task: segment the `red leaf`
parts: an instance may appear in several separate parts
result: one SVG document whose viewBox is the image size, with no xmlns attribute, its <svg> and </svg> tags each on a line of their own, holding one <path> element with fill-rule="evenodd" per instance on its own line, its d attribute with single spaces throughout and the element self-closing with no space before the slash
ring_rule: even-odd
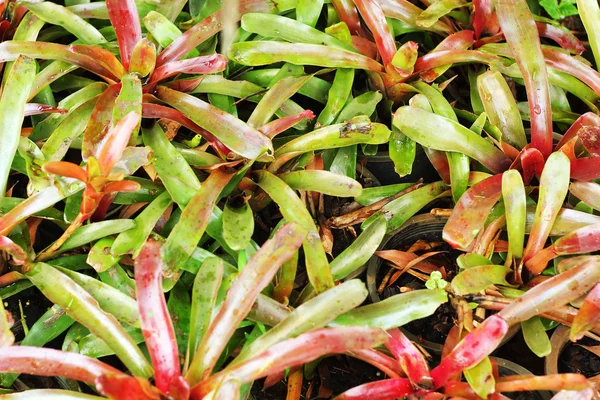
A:
<svg viewBox="0 0 600 400">
<path fill-rule="evenodd" d="M 539 179 L 541 176 L 545 161 L 542 154 L 538 149 L 529 147 L 523 150 L 520 155 L 523 172 L 523 178 L 524 184 L 529 184 L 533 177 L 535 176 Z"/>
<path fill-rule="evenodd" d="M 155 379 L 157 388 L 170 397 L 183 400 L 187 399 L 189 394 L 189 387 L 181 375 L 178 349 L 173 326 L 167 307 L 162 288 L 162 276 L 163 264 L 160 253 L 161 246 L 159 242 L 150 239 L 144 246 L 134 263 L 135 267 L 136 295 L 139 307 L 143 335 L 150 354 L 155 372 Z"/>
<path fill-rule="evenodd" d="M 352 46 L 358 51 L 362 54 L 370 58 L 375 59 L 377 58 L 377 45 L 369 39 L 354 35 L 351 36 Z"/>
<path fill-rule="evenodd" d="M 116 193 L 111 193 L 107 191 L 105 185 L 103 192 L 108 193 L 103 195 L 95 208 L 92 215 L 90 216 L 90 220 L 94 222 L 100 221 L 104 220 L 111 204 L 116 196 Z"/>
<path fill-rule="evenodd" d="M 396 52 L 396 48 L 395 39 L 391 33 L 383 12 L 377 2 L 373 0 L 354 0 L 354 2 L 367 26 L 368 26 L 375 40 L 383 64 L 386 69 L 389 67 L 394 68 L 389 65 Z"/>
<path fill-rule="evenodd" d="M 355 35 L 360 33 L 361 29 L 360 20 L 355 6 L 352 0 L 332 0 L 331 4 L 332 3 L 341 21 L 345 22 L 351 33 Z"/>
<path fill-rule="evenodd" d="M 600 157 L 586 157 L 582 158 L 579 158 L 571 162 L 571 178 L 576 180 L 585 181 L 589 181 L 597 179 L 600 179 Z"/>
<path fill-rule="evenodd" d="M 434 382 L 434 386 L 438 388 L 444 385 L 450 377 L 457 373 L 473 366 L 477 364 L 495 350 L 502 340 L 508 330 L 508 323 L 502 318 L 496 315 L 493 315 L 489 317 L 480 325 L 464 337 L 452 351 L 449 355 L 442 359 L 441 363 L 430 372 Z"/>
<path fill-rule="evenodd" d="M 584 126 L 578 131 L 578 135 L 587 151 L 591 154 L 596 157 L 600 156 L 600 126 Z"/>
<path fill-rule="evenodd" d="M 391 337 L 386 346 L 390 351 L 400 362 L 402 368 L 412 383 L 427 389 L 431 388 L 433 383 L 429 373 L 428 365 L 422 354 L 418 350 L 402 332 L 398 328 L 387 330 Z"/>
<path fill-rule="evenodd" d="M 121 61 L 125 69 L 129 70 L 129 64 L 132 52 L 137 43 L 142 39 L 141 27 L 136 4 L 134 0 L 107 0 L 106 3 L 110 20 L 116 32 L 121 57 Z"/>
<path fill-rule="evenodd" d="M 450 183 L 450 169 L 447 156 L 445 152 L 424 148 L 424 151 L 427 157 L 445 183 L 448 184 Z"/>
<path fill-rule="evenodd" d="M 386 379 L 361 385 L 348 390 L 335 398 L 335 400 L 362 400 L 366 399 L 375 400 L 383 400 L 399 398 L 403 398 L 415 393 L 410 382 L 407 379 L 401 378 L 395 379 Z"/>
<path fill-rule="evenodd" d="M 193 74 L 210 74 L 223 71 L 227 65 L 227 59 L 225 56 L 218 54 L 214 54 L 207 56 L 202 56 L 189 59 L 169 62 L 156 69 L 152 75 L 151 82 L 157 82 L 180 73 Z"/>
<path fill-rule="evenodd" d="M 456 205 L 443 230 L 443 239 L 455 248 L 467 251 L 474 241 L 477 235 L 484 226 L 486 218 L 494 205 L 498 202 L 502 191 L 502 174 L 497 174 L 486 179 L 474 185 L 463 194 Z"/>
<path fill-rule="evenodd" d="M 42 170 L 48 173 L 76 179 L 83 182 L 87 182 L 88 176 L 87 172 L 83 168 L 76 164 L 70 162 L 62 161 L 55 162 L 48 162 L 42 166 Z"/>
<path fill-rule="evenodd" d="M 140 189 L 140 184 L 134 181 L 126 180 L 111 182 L 105 185 L 103 191 L 104 193 L 121 192 L 131 192 L 136 191 Z"/>
<path fill-rule="evenodd" d="M 112 399 L 119 400 L 160 400 L 162 397 L 155 388 L 151 386 L 149 382 L 140 378 L 132 378 L 126 375 L 121 374 L 117 375 L 113 374 L 106 374 L 99 377 L 96 381 L 96 386 L 100 392 L 108 396 Z"/>
<path fill-rule="evenodd" d="M 474 12 L 473 27 L 475 31 L 475 36 L 478 41 L 484 31 L 489 35 L 494 36 L 500 29 L 497 19 L 497 17 L 493 9 L 492 2 L 489 0 L 474 0 L 473 4 L 474 8 Z"/>
<path fill-rule="evenodd" d="M 571 126 L 565 133 L 554 149 L 557 150 L 564 146 L 568 142 L 572 139 L 576 137 L 580 129 L 585 126 L 593 126 L 600 127 L 600 116 L 596 115 L 597 114 L 591 112 L 587 112 L 579 117 Z"/>
</svg>

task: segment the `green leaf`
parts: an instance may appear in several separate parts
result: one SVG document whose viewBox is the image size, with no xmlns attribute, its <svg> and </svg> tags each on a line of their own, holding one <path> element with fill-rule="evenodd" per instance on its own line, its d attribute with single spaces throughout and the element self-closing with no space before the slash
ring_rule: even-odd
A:
<svg viewBox="0 0 600 400">
<path fill-rule="evenodd" d="M 525 341 L 534 354 L 541 358 L 550 354 L 552 350 L 552 346 L 540 317 L 536 316 L 521 322 L 521 327 Z"/>
<path fill-rule="evenodd" d="M 119 234 L 115 240 L 111 248 L 112 255 L 122 255 L 128 253 L 133 254 L 134 258 L 138 255 L 142 247 L 151 233 L 154 227 L 167 208 L 172 202 L 170 194 L 165 191 L 153 200 L 134 220 L 134 227 Z"/>
<path fill-rule="evenodd" d="M 91 277 L 87 275 L 58 266 L 53 267 L 65 274 L 89 293 L 97 301 L 102 310 L 112 315 L 120 321 L 129 325 L 140 328 L 140 318 L 137 303 L 133 298 L 106 284 L 97 279 Z"/>
<path fill-rule="evenodd" d="M 417 213 L 421 209 L 429 203 L 437 198 L 448 188 L 442 180 L 422 187 L 412 191 L 388 203 L 379 211 L 370 216 L 361 226 L 361 229 L 365 229 L 382 214 L 388 221 L 388 226 L 387 231 L 390 232 L 398 228 Z"/>
<path fill-rule="evenodd" d="M 154 159 L 153 163 L 161 180 L 173 199 L 181 208 L 185 207 L 200 188 L 200 182 L 191 167 L 186 163 L 184 158 L 175 148 L 167 138 L 159 124 L 154 124 L 150 129 L 143 129 L 142 137 L 145 144 L 151 147 L 154 153 Z"/>
<path fill-rule="evenodd" d="M 36 61 L 27 57 L 19 56 L 10 70 L 6 84 L 2 87 L 2 94 L 0 98 L 0 114 L 2 117 L 0 120 L 0 198 L 4 197 L 7 182 L 11 167 L 12 161 L 17 151 L 22 126 L 24 118 L 24 109 L 36 72 Z"/>
<path fill-rule="evenodd" d="M 206 332 L 211 321 L 213 310 L 215 306 L 219 289 L 224 273 L 223 261 L 217 257 L 211 257 L 206 259 L 200 268 L 195 278 L 191 298 L 190 327 L 186 358 L 186 365 L 188 365 L 191 357 L 194 355 Z"/>
<path fill-rule="evenodd" d="M 382 144 L 388 142 L 391 131 L 384 125 L 379 123 L 371 122 L 366 116 L 359 116 L 352 119 L 345 123 L 326 126 L 296 138 L 277 149 L 275 156 L 278 157 L 284 154 L 293 152 L 304 153 L 311 151 L 343 147 L 355 144 L 363 143 L 374 144 Z"/>
<path fill-rule="evenodd" d="M 172 278 L 191 255 L 199 242 L 209 223 L 210 217 L 221 192 L 233 175 L 220 169 L 213 171 L 207 180 L 203 182 L 202 186 L 186 206 L 183 211 L 180 219 L 169 235 L 165 244 L 162 248 L 161 252 L 165 266 L 164 276 Z"/>
<path fill-rule="evenodd" d="M 235 207 L 228 203 L 225 206 L 223 212 L 223 238 L 232 249 L 238 251 L 244 249 L 250 242 L 251 237 L 254 232 L 254 216 L 252 210 L 247 202 L 246 202 L 240 207 Z"/>
<path fill-rule="evenodd" d="M 495 284 L 510 285 L 505 279 L 506 274 L 510 272 L 510 268 L 500 265 L 484 265 L 468 268 L 463 270 L 452 280 L 451 284 L 456 293 L 462 295 L 477 293 L 485 289 L 490 285 Z"/>
<path fill-rule="evenodd" d="M 527 213 L 525 188 L 520 173 L 515 170 L 510 170 L 503 173 L 502 184 L 502 189 L 503 199 L 506 210 L 506 221 L 509 245 L 509 249 L 512 255 L 518 258 L 522 258 L 525 234 L 526 220 Z"/>
<path fill-rule="evenodd" d="M 495 386 L 495 380 L 493 374 L 492 364 L 488 356 L 478 364 L 464 371 L 465 378 L 475 393 L 480 397 L 486 399 L 488 395 L 494 392 Z"/>
<path fill-rule="evenodd" d="M 97 272 L 104 272 L 112 267 L 120 261 L 121 257 L 117 257 L 113 256 L 110 252 L 111 247 L 114 243 L 114 239 L 108 237 L 104 237 L 95 243 L 90 250 L 88 254 L 87 263 L 93 267 Z"/>
<path fill-rule="evenodd" d="M 51 341 L 60 335 L 70 327 L 76 321 L 68 315 L 58 305 L 54 305 L 46 312 L 29 328 L 29 331 L 19 345 L 26 346 L 35 346 L 40 347 Z M 2 374 L 0 377 L 0 386 L 7 387 L 11 387 L 15 380 L 20 374 Z"/>
<path fill-rule="evenodd" d="M 556 0 L 539 0 L 539 3 L 553 20 L 561 20 L 569 16 L 576 15 L 578 14 L 578 11 L 574 4 L 577 4 L 576 0 L 561 0 L 560 3 Z"/>
<path fill-rule="evenodd" d="M 353 325 L 379 327 L 387 329 L 395 328 L 406 324 L 412 321 L 432 315 L 439 306 L 448 301 L 447 293 L 441 289 L 430 290 L 425 288 L 424 290 L 415 290 L 410 292 L 392 296 L 380 302 L 360 307 L 346 313 L 336 318 L 331 324 L 332 326 L 347 325 Z"/>
<path fill-rule="evenodd" d="M 188 289 L 184 283 L 180 280 L 175 285 L 170 292 L 169 298 L 167 304 L 168 309 L 173 325 L 178 349 L 185 349 L 188 344 L 188 335 L 190 331 L 191 323 L 190 315 L 191 311 L 191 301 Z"/>
<path fill-rule="evenodd" d="M 82 226 L 75 231 L 63 244 L 58 251 L 62 252 L 76 248 L 107 236 L 116 234 L 125 231 L 134 227 L 134 221 L 127 219 L 117 219 L 111 220 L 97 222 Z"/>
<path fill-rule="evenodd" d="M 469 129 L 450 119 L 413 106 L 405 106 L 399 108 L 394 115 L 393 124 L 403 133 L 422 145 L 432 149 L 462 153 L 475 159 L 494 172 L 502 172 L 510 166 L 511 160 L 490 142 Z M 434 134 L 443 131 L 444 135 Z"/>
<path fill-rule="evenodd" d="M 250 159 L 254 159 L 266 153 L 270 155 L 273 150 L 271 140 L 249 125 L 234 116 L 219 109 L 195 97 L 161 86 L 157 87 L 157 96 L 163 101 L 177 109 L 187 116 L 200 126 L 213 134 L 222 142 L 234 152 L 242 156 Z"/>
<path fill-rule="evenodd" d="M 280 174 L 277 176 L 295 190 L 302 190 L 320 192 L 331 196 L 342 197 L 356 197 L 361 195 L 362 191 L 362 187 L 360 183 L 353 179 L 333 172 L 318 170 L 301 170 Z"/>
<path fill-rule="evenodd" d="M 302 333 L 324 327 L 339 315 L 348 312 L 362 303 L 368 295 L 365 284 L 358 279 L 354 279 L 343 283 L 321 294 L 301 305 L 293 311 L 282 321 L 265 334 L 261 336 L 244 349 L 236 359 L 234 364 L 257 355 L 267 350 L 273 345 L 287 339 L 295 337 Z"/>
<path fill-rule="evenodd" d="M 23 2 L 19 2 L 29 9 L 33 13 L 41 19 L 50 24 L 61 26 L 67 31 L 71 33 L 86 44 L 93 45 L 101 44 L 107 42 L 103 35 L 93 26 L 67 8 L 49 1 L 35 2 Z"/>
<path fill-rule="evenodd" d="M 74 319 L 88 327 L 90 331 L 106 342 L 115 352 L 133 374 L 142 377 L 149 377 L 153 375 L 152 368 L 135 343 L 113 316 L 102 311 L 97 302 L 88 292 L 63 273 L 48 264 L 42 263 L 36 263 L 31 271 L 26 274 L 31 281 L 48 299 L 62 308 Z"/>
<path fill-rule="evenodd" d="M 462 269 L 466 269 L 478 266 L 488 265 L 492 264 L 489 259 L 479 254 L 475 253 L 466 253 L 460 255 L 457 259 L 457 265 Z"/>
</svg>

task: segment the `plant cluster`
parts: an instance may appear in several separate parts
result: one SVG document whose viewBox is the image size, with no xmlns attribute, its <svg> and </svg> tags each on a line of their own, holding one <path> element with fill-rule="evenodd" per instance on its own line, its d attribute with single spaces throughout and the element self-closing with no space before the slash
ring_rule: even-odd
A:
<svg viewBox="0 0 600 400">
<path fill-rule="evenodd" d="M 306 380 L 325 357 L 341 353 L 377 367 L 386 376 L 336 394 L 336 399 L 506 399 L 509 392 L 548 390 L 557 392 L 553 399 L 594 399 L 599 378 L 577 374 L 501 376 L 491 354 L 500 347 L 511 327 L 519 326 L 531 351 L 542 358 L 552 351 L 547 331 L 561 324 L 569 327 L 572 342 L 600 334 L 600 133 L 600 5 L 594 0 L 527 2 L 523 0 L 281 0 L 69 0 L 61 1 L 2 1 L 0 60 L 3 64 L 0 109 L 0 297 L 0 399 L 208 400 L 250 398 L 254 381 L 264 378 L 264 387 L 285 381 L 288 400 L 306 396 Z M 380 249 L 380 244 L 419 213 L 446 217 L 442 238 L 457 253 L 455 274 L 433 261 L 442 251 L 426 251 L 428 243 L 415 242 L 409 249 Z M 437 361 L 399 328 L 435 314 L 441 306 L 451 306 L 456 315 Z M 392 269 L 387 286 L 408 274 L 423 282 L 423 289 L 406 288 L 379 302 L 370 302 L 362 268 L 373 256 L 385 260 Z M 387 175 L 401 183 L 380 186 L 365 170 L 370 158 L 387 150 Z M 40 317 L 30 322 L 19 298 L 28 292 L 42 299 Z M 416 163 L 423 161 L 436 171 L 435 180 L 422 180 Z M 57 377 L 39 386 L 20 374 Z M 578 26 L 568 26 L 564 18 L 578 13 Z"/>
</svg>

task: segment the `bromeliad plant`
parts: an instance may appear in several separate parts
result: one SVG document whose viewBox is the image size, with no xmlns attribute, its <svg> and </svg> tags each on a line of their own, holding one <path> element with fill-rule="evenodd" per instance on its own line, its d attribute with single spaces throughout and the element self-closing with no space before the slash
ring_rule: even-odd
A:
<svg viewBox="0 0 600 400">
<path fill-rule="evenodd" d="M 52 376 L 57 375 L 87 383 L 96 387 L 99 393 L 115 399 L 158 399 L 164 397 L 176 399 L 233 398 L 241 386 L 254 380 L 312 360 L 326 354 L 365 349 L 381 344 L 388 339 L 382 329 L 365 327 L 339 327 L 315 330 L 304 334 L 299 334 L 308 327 L 293 314 L 283 319 L 271 332 L 252 344 L 230 366 L 215 374 L 214 369 L 220 354 L 238 326 L 246 316 L 260 292 L 271 280 L 282 264 L 291 258 L 301 244 L 306 232 L 299 224 L 291 223 L 281 227 L 270 241 L 258 250 L 234 282 L 212 322 L 209 315 L 216 300 L 216 290 L 212 298 L 201 295 L 195 297 L 192 304 L 192 322 L 197 324 L 188 349 L 192 358 L 188 370 L 182 375 L 176 337 L 162 290 L 162 276 L 165 266 L 161 256 L 161 243 L 151 239 L 145 244 L 135 262 L 135 276 L 136 292 L 139 308 L 139 321 L 152 362 L 152 368 L 134 344 L 123 342 L 117 332 L 124 331 L 112 315 L 104 313 L 93 298 L 71 278 L 45 263 L 29 264 L 15 255 L 25 273 L 49 298 L 100 337 L 116 352 L 133 373 L 133 377 L 97 360 L 77 354 L 24 346 L 10 346 L 10 331 L 5 332 L 1 354 L 0 371 L 7 373 L 26 373 Z M 197 281 L 193 286 L 210 285 L 217 289 L 224 274 L 224 263 L 216 258 L 209 258 L 202 266 L 198 276 L 215 275 L 212 281 Z M 65 398 L 90 398 L 94 397 L 70 392 L 43 390 L 29 392 L 31 396 L 61 396 Z M 366 295 L 364 287 L 358 282 L 349 282 L 343 286 L 352 293 Z M 328 293 L 329 300 L 351 297 L 339 289 L 336 294 Z M 323 300 L 316 296 L 312 303 L 324 304 Z M 146 378 L 154 377 L 154 387 Z M 293 332 L 296 337 L 285 340 Z M 324 315 L 332 320 L 336 315 Z M 289 331 L 294 324 L 297 329 Z"/>
<path fill-rule="evenodd" d="M 540 357 L 550 351 L 542 318 L 571 325 L 573 340 L 598 329 L 598 259 L 600 223 L 597 215 L 600 171 L 598 102 L 600 98 L 598 7 L 594 0 L 577 2 L 589 42 L 581 41 L 558 23 L 538 15 L 524 0 L 488 1 L 422 1 L 422 8 L 405 0 L 266 1 L 112 1 L 18 2 L 9 4 L 10 27 L 3 20 L 0 59 L 5 63 L 0 108 L 0 240 L 3 299 L 34 285 L 54 306 L 31 327 L 17 347 L 8 316 L 0 309 L 0 383 L 11 388 L 20 373 L 55 375 L 84 382 L 98 394 L 117 399 L 246 399 L 253 381 L 265 377 L 268 384 L 288 377 L 289 399 L 300 399 L 304 364 L 314 369 L 320 358 L 337 352 L 356 357 L 381 369 L 390 378 L 353 388 L 337 398 L 505 398 L 501 393 L 524 390 L 570 390 L 557 395 L 592 398 L 591 384 L 581 375 L 500 378 L 488 355 L 498 348 L 510 325 L 520 324 L 529 347 Z M 361 305 L 367 296 L 363 282 L 349 278 L 374 254 L 386 233 L 392 233 L 433 201 L 447 209 L 433 212 L 449 216 L 443 239 L 461 252 L 458 275 L 450 282 L 432 278 L 429 289 L 408 291 L 375 304 Z M 396 328 L 429 315 L 447 301 L 460 308 L 439 365 L 430 370 L 425 358 Z M 363 188 L 359 151 L 368 157 L 386 146 L 397 176 L 410 174 L 420 145 L 442 180 Z M 46 388 L 4 397 L 96 398 L 80 391 L 56 391 Z M 115 354 L 129 374 L 95 359 Z M 60 336 L 64 351 L 42 347 Z M 44 219 L 59 227 L 44 238 Z M 582 56 L 588 42 L 597 68 Z M 340 232 L 353 239 L 340 250 Z M 423 261 L 411 256 L 402 271 Z M 62 379 L 62 388 L 82 388 Z"/>
</svg>

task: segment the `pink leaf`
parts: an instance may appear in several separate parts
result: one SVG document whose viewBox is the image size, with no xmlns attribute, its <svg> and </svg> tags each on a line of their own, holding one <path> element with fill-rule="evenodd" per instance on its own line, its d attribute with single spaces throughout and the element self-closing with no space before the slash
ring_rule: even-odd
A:
<svg viewBox="0 0 600 400">
<path fill-rule="evenodd" d="M 122 63 L 125 69 L 129 69 L 129 64 L 132 53 L 136 45 L 142 38 L 141 27 L 136 4 L 134 0 L 107 0 L 106 4 L 108 11 L 110 20 L 115 30 L 118 40 Z"/>
<path fill-rule="evenodd" d="M 508 323 L 502 318 L 496 315 L 493 315 L 489 317 L 480 325 L 464 337 L 452 351 L 445 357 L 444 357 L 439 365 L 430 372 L 433 379 L 434 387 L 438 388 L 442 386 L 455 374 L 479 363 L 493 351 L 494 351 L 501 342 L 508 330 Z"/>
<path fill-rule="evenodd" d="M 489 35 L 494 35 L 498 32 L 500 28 L 498 24 L 497 17 L 494 12 L 491 0 L 477 0 L 473 1 L 474 11 L 473 27 L 475 31 L 475 35 L 476 39 L 479 39 L 484 31 Z"/>
<path fill-rule="evenodd" d="M 53 107 L 49 105 L 34 103 L 26 103 L 24 111 L 24 116 L 40 115 L 46 113 L 56 113 L 63 114 L 67 113 L 67 109 L 61 109 Z"/>
<path fill-rule="evenodd" d="M 382 63 L 386 69 L 391 62 L 396 52 L 396 47 L 395 40 L 390 31 L 384 14 L 377 2 L 373 0 L 354 0 L 354 2 L 367 26 L 368 26 L 375 40 L 380 55 L 382 60 Z"/>
<path fill-rule="evenodd" d="M 123 152 L 127 145 L 130 137 L 133 131 L 139 124 L 140 120 L 140 116 L 133 111 L 128 114 L 115 125 L 114 128 L 110 129 L 103 141 L 98 147 L 98 154 L 97 158 L 100 169 L 103 176 L 108 176 L 116 163 L 121 157 Z"/>
<path fill-rule="evenodd" d="M 395 379 L 386 379 L 374 382 L 366 383 L 348 390 L 335 398 L 334 400 L 362 400 L 366 399 L 375 400 L 385 400 L 399 398 L 403 398 L 414 393 L 411 383 L 408 379 L 401 378 Z"/>
<path fill-rule="evenodd" d="M 594 287 L 600 277 L 600 270 L 598 260 L 593 258 L 584 260 L 573 268 L 561 273 L 546 280 L 530 289 L 509 305 L 503 308 L 497 315 L 505 319 L 508 323 L 512 325 L 528 319 L 534 316 L 554 311 L 568 303 L 576 299 Z"/>
<path fill-rule="evenodd" d="M 402 368 L 412 383 L 425 388 L 431 388 L 433 383 L 430 376 L 427 363 L 423 356 L 404 334 L 397 328 L 388 331 L 391 337 L 386 346 L 399 361 Z"/>
<path fill-rule="evenodd" d="M 269 240 L 258 250 L 241 272 L 229 290 L 226 298 L 209 327 L 197 350 L 186 376 L 188 382 L 195 384 L 210 375 L 218 359 L 230 338 L 251 309 L 258 295 L 272 280 L 275 274 L 282 264 L 291 258 L 301 245 L 306 235 L 305 229 L 296 223 L 292 222 L 285 225 Z"/>
<path fill-rule="evenodd" d="M 553 25 L 541 22 L 535 22 L 540 36 L 548 38 L 554 41 L 558 44 L 564 49 L 572 52 L 579 55 L 585 51 L 585 47 L 570 31 L 566 31 L 557 27 Z"/>
<path fill-rule="evenodd" d="M 142 388 L 139 381 L 100 361 L 76 353 L 44 348 L 23 346 L 0 348 L 0 373 L 23 373 L 44 376 L 61 376 L 66 378 L 81 381 L 93 385 L 99 384 L 98 389 L 116 399 L 158 399 L 158 397 L 140 397 L 148 392 Z M 122 382 L 126 382 L 130 392 L 118 394 L 101 384 L 106 376 L 111 379 L 118 379 Z"/>
<path fill-rule="evenodd" d="M 571 326 L 570 339 L 574 342 L 582 338 L 584 334 L 595 326 L 600 318 L 600 284 L 597 284 L 588 294 L 585 299 L 573 321 Z"/>
<path fill-rule="evenodd" d="M 585 83 L 596 92 L 596 94 L 600 95 L 600 74 L 594 69 L 573 57 L 558 50 L 550 48 L 544 48 L 543 53 L 547 65 L 567 73 L 575 77 Z"/>
<path fill-rule="evenodd" d="M 315 117 L 314 113 L 310 110 L 306 110 L 298 114 L 284 117 L 274 120 L 259 128 L 259 131 L 271 139 L 280 133 L 292 127 L 304 119 L 314 119 Z"/>
<path fill-rule="evenodd" d="M 253 358 L 225 369 L 205 380 L 192 389 L 191 400 L 200 400 L 221 382 L 227 379 L 234 379 L 244 383 L 259 379 L 285 369 L 301 365 L 325 355 L 370 348 L 386 342 L 388 338 L 388 334 L 379 328 L 351 326 L 346 327 L 326 328 L 302 334 L 296 338 L 285 340 L 271 347 L 263 353 Z"/>
<path fill-rule="evenodd" d="M 497 0 L 496 5 L 496 12 L 500 26 L 503 32 L 509 47 L 522 74 L 525 83 L 531 118 L 531 145 L 540 151 L 546 159 L 552 151 L 552 120 L 548 78 L 538 31 L 531 13 L 525 0 Z"/>
<path fill-rule="evenodd" d="M 18 265 L 25 265 L 29 260 L 27 254 L 20 246 L 15 243 L 9 238 L 5 236 L 0 236 L 0 250 L 1 250 L 9 254 L 12 258 L 12 263 Z"/>
<path fill-rule="evenodd" d="M 157 82 L 180 73 L 193 74 L 210 74 L 223 71 L 227 65 L 227 58 L 219 53 L 206 56 L 202 56 L 189 59 L 169 62 L 158 68 L 154 71 L 151 78 L 151 82 Z"/>
<path fill-rule="evenodd" d="M 191 50 L 204 42 L 204 41 L 218 33 L 222 29 L 221 18 L 221 10 L 209 16 L 195 25 L 174 41 L 158 56 L 156 66 L 160 67 L 168 62 L 180 59 Z M 269 13 L 274 11 L 275 7 L 271 1 L 267 0 L 241 0 L 239 3 L 239 11 L 236 15 L 238 19 L 246 13 L 251 12 L 262 12 Z"/>
<path fill-rule="evenodd" d="M 178 349 L 173 326 L 168 311 L 162 288 L 162 276 L 163 264 L 160 254 L 161 247 L 160 243 L 150 239 L 144 246 L 135 261 L 136 296 L 139 308 L 143 335 L 150 354 L 155 372 L 155 379 L 157 388 L 170 397 L 183 400 L 187 399 L 189 394 L 189 387 L 181 375 Z"/>
<path fill-rule="evenodd" d="M 502 174 L 497 174 L 482 181 L 474 185 L 464 193 L 456 205 L 443 230 L 443 239 L 455 248 L 463 250 L 468 250 L 473 243 L 479 232 L 484 226 L 486 217 L 500 198 L 502 190 Z"/>
<path fill-rule="evenodd" d="M 164 118 L 178 123 L 189 129 L 193 132 L 199 134 L 217 150 L 222 155 L 227 156 L 231 151 L 211 133 L 202 128 L 195 123 L 179 111 L 159 104 L 147 103 L 143 103 L 142 108 L 142 115 L 146 118 Z"/>
<path fill-rule="evenodd" d="M 571 178 L 576 180 L 585 181 L 589 181 L 593 180 L 600 179 L 600 157 L 584 157 L 576 159 L 571 162 Z"/>
<path fill-rule="evenodd" d="M 353 357 L 368 363 L 379 369 L 391 378 L 400 378 L 404 375 L 398 364 L 397 360 L 394 359 L 374 349 L 365 349 L 361 350 L 355 350 L 348 354 Z"/>
</svg>

